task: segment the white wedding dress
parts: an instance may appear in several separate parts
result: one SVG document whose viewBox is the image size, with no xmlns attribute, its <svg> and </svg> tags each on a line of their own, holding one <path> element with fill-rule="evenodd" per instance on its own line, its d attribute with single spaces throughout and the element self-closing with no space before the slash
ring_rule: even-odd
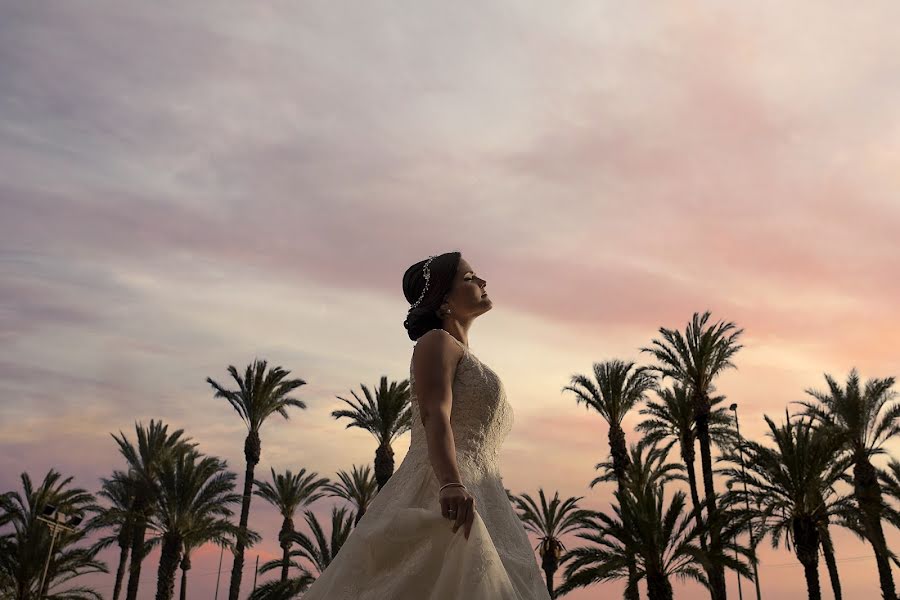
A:
<svg viewBox="0 0 900 600">
<path fill-rule="evenodd" d="M 410 369 L 412 420 L 411 441 L 408 454 L 372 503 L 329 566 L 302 596 L 303 600 L 551 600 L 525 529 L 508 499 L 498 468 L 498 452 L 512 425 L 514 416 L 499 377 L 450 334 L 441 329 L 465 350 L 458 364 L 452 388 L 451 421 L 461 479 L 475 499 L 475 516 L 468 541 L 461 526 L 454 535 L 451 521 L 441 515 L 438 495 L 439 485 L 428 457 L 426 438 L 414 393 L 412 365 Z"/>
</svg>

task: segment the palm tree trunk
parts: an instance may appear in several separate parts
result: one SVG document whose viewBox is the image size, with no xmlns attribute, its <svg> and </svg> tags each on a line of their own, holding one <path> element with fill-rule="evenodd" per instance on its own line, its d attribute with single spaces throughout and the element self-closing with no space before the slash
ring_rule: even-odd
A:
<svg viewBox="0 0 900 600">
<path fill-rule="evenodd" d="M 881 513 L 882 499 L 876 470 L 866 457 L 862 456 L 855 461 L 854 468 L 854 495 L 860 508 L 863 526 L 867 537 L 874 550 L 883 600 L 896 600 L 896 595 L 887 548 L 881 521 Z"/>
<path fill-rule="evenodd" d="M 681 450 L 682 460 L 684 461 L 688 478 L 690 492 L 693 508 L 693 516 L 698 528 L 702 526 L 702 506 L 698 490 L 695 465 L 695 454 L 693 446 L 693 438 L 688 442 L 690 446 L 682 445 Z M 700 538 L 701 549 L 705 552 L 707 551 L 706 533 L 701 531 Z"/>
<path fill-rule="evenodd" d="M 181 563 L 181 567 L 182 573 L 180 589 L 180 600 L 186 600 L 187 582 L 187 573 L 191 567 L 190 554 L 186 553 L 183 557 Z"/>
<path fill-rule="evenodd" d="M 842 600 L 841 586 L 830 533 L 826 524 L 826 526 L 821 533 L 822 549 L 830 579 L 831 587 L 833 592 L 834 600 Z"/>
<path fill-rule="evenodd" d="M 548 593 L 551 599 L 555 598 L 553 581 L 555 573 L 554 571 L 546 568 L 544 569 L 545 575 L 546 585 Z"/>
<path fill-rule="evenodd" d="M 180 600 L 186 600 L 187 580 L 187 570 L 182 570 L 181 582 L 180 587 Z"/>
<path fill-rule="evenodd" d="M 289 554 L 290 552 L 290 546 L 283 546 L 283 554 L 282 563 L 281 576 L 280 580 L 282 583 L 287 581 L 289 572 L 290 558 Z"/>
<path fill-rule="evenodd" d="M 803 564 L 804 572 L 806 580 L 809 600 L 821 600 L 821 593 L 817 565 L 817 561 L 805 561 Z"/>
<path fill-rule="evenodd" d="M 376 449 L 375 459 L 374 463 L 376 480 L 378 485 L 379 492 L 387 482 L 393 473 L 394 469 L 394 453 L 389 443 L 385 442 Z"/>
<path fill-rule="evenodd" d="M 146 524 L 143 513 L 146 509 L 147 501 L 145 497 L 141 496 L 135 498 L 133 506 L 135 513 L 135 519 L 133 532 L 129 570 L 129 577 L 126 592 L 126 600 L 137 600 L 137 595 L 139 584 L 142 563 L 144 556 L 144 541 L 146 530 Z"/>
<path fill-rule="evenodd" d="M 715 557 L 722 554 L 722 546 L 720 528 L 713 477 L 713 471 L 710 439 L 708 426 L 710 409 L 708 399 L 704 396 L 697 401 L 696 412 L 697 437 L 700 447 L 701 461 L 707 512 L 707 523 L 710 535 L 710 551 Z M 724 567 L 720 564 L 714 564 L 709 575 L 712 600 L 726 600 L 727 595 L 724 572 Z"/>
<path fill-rule="evenodd" d="M 156 600 L 172 600 L 174 593 L 174 582 L 179 563 L 181 559 L 182 542 L 180 536 L 164 533 L 160 560 L 158 570 L 157 583 Z"/>
<path fill-rule="evenodd" d="M 254 478 L 255 465 L 258 464 L 261 453 L 261 442 L 258 432 L 251 430 L 245 440 L 245 452 L 246 464 L 245 479 L 242 500 L 241 514 L 239 524 L 239 534 L 234 552 L 234 557 L 229 590 L 229 600 L 238 600 L 240 589 L 244 560 L 245 538 L 247 530 Z"/>
<path fill-rule="evenodd" d="M 130 539 L 120 546 L 120 555 L 118 564 L 113 592 L 112 600 L 118 600 L 120 595 L 125 573 L 127 567 L 130 545 Z"/>
<path fill-rule="evenodd" d="M 554 586 L 553 581 L 555 573 L 558 568 L 558 562 L 552 543 L 546 550 L 542 559 L 542 567 L 545 573 L 546 588 L 551 599 L 555 599 Z"/>
<path fill-rule="evenodd" d="M 610 423 L 608 438 L 614 473 L 616 477 L 620 493 L 625 495 L 626 479 L 626 472 L 630 463 L 627 451 L 624 431 L 618 424 Z M 624 595 L 624 600 L 639 600 L 639 591 L 637 581 L 637 568 L 633 557 L 628 560 L 628 578 Z"/>
<path fill-rule="evenodd" d="M 818 528 L 811 518 L 796 519 L 792 525 L 795 544 L 795 551 L 798 559 L 803 566 L 807 585 L 809 600 L 821 600 L 821 594 L 818 570 L 818 554 L 820 542 Z"/>
<path fill-rule="evenodd" d="M 294 530 L 293 519 L 285 517 L 283 521 L 281 529 L 279 533 L 279 542 L 283 551 L 281 575 L 280 581 L 283 583 L 287 581 L 289 573 L 290 563 L 290 552 Z"/>
<path fill-rule="evenodd" d="M 670 583 L 666 577 L 660 573 L 652 573 L 647 575 L 647 590 L 649 600 L 673 600 L 673 591 Z"/>
</svg>

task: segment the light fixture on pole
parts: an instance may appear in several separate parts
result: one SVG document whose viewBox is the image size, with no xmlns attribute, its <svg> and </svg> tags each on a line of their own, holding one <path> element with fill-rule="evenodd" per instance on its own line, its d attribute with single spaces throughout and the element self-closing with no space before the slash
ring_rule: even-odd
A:
<svg viewBox="0 0 900 600">
<path fill-rule="evenodd" d="M 64 523 L 60 521 L 60 516 L 64 512 L 53 505 L 47 504 L 44 508 L 41 515 L 36 519 L 48 525 L 51 532 L 51 541 L 47 557 L 45 563 L 38 591 L 38 597 L 42 598 L 44 594 L 44 587 L 56 539 L 60 531 L 72 533 L 76 531 L 76 527 L 83 521 L 81 515 L 76 515 Z"/>
<path fill-rule="evenodd" d="M 738 436 L 738 444 L 746 506 L 749 514 L 750 509 L 749 498 L 747 488 L 745 466 L 743 452 L 743 438 L 741 437 L 737 412 L 737 403 L 732 403 L 729 408 L 734 414 L 736 428 L 736 432 Z M 753 573 L 757 600 L 761 600 L 761 593 L 758 572 L 756 551 L 755 550 L 755 542 L 752 527 L 752 519 L 748 519 L 748 530 L 751 546 Z"/>
</svg>

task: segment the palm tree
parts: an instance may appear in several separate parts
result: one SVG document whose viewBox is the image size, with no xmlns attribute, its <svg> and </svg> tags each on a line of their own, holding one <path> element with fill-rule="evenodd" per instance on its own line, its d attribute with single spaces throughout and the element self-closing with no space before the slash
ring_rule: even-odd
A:
<svg viewBox="0 0 900 600">
<path fill-rule="evenodd" d="M 880 471 L 879 476 L 882 494 L 891 498 L 896 502 L 900 502 L 900 462 L 891 457 L 887 469 Z M 894 527 L 900 529 L 900 511 L 892 505 L 887 504 L 883 505 L 884 517 Z M 863 534 L 863 539 L 865 539 L 864 531 Z"/>
<path fill-rule="evenodd" d="M 236 543 L 229 590 L 229 600 L 238 600 L 240 589 L 244 559 L 244 553 L 255 468 L 261 458 L 261 446 L 260 429 L 267 418 L 276 413 L 286 419 L 290 418 L 286 408 L 293 407 L 305 409 L 307 405 L 302 401 L 287 396 L 293 390 L 307 383 L 301 379 L 284 379 L 291 373 L 279 366 L 271 369 L 266 373 L 267 361 L 255 360 L 253 364 L 247 367 L 245 375 L 242 379 L 235 366 L 229 366 L 227 370 L 237 384 L 239 389 L 234 391 L 225 389 L 209 377 L 207 381 L 216 391 L 215 398 L 224 397 L 241 417 L 248 429 L 248 434 L 245 439 L 244 448 L 246 467 L 239 527 L 241 531 L 241 535 Z"/>
<path fill-rule="evenodd" d="M 355 508 L 356 515 L 354 521 L 354 525 L 358 524 L 377 492 L 377 483 L 372 473 L 371 467 L 367 464 L 360 468 L 353 464 L 351 474 L 342 470 L 337 472 L 339 482 L 331 482 L 323 488 L 332 496 L 339 497 L 351 503 Z"/>
<path fill-rule="evenodd" d="M 639 413 L 650 417 L 636 426 L 636 430 L 643 434 L 642 444 L 663 444 L 667 456 L 673 445 L 677 443 L 687 476 L 695 521 L 700 528 L 699 545 L 704 552 L 708 550 L 706 538 L 702 525 L 702 505 L 700 500 L 696 476 L 695 463 L 696 420 L 692 399 L 683 385 L 675 383 L 671 389 L 665 388 L 657 390 L 659 401 L 650 400 Z M 721 444 L 732 438 L 730 425 L 732 421 L 725 407 L 717 406 L 725 400 L 725 396 L 711 397 L 710 433 L 714 442 Z M 715 578 L 714 574 L 707 571 L 707 578 Z"/>
<path fill-rule="evenodd" d="M 797 557 L 803 566 L 810 600 L 820 600 L 821 596 L 818 572 L 818 556 L 823 532 L 827 533 L 830 516 L 841 511 L 847 502 L 833 491 L 835 484 L 842 479 L 851 459 L 842 450 L 843 442 L 825 429 L 815 427 L 811 420 L 804 419 L 791 421 L 786 412 L 786 423 L 779 427 L 767 415 L 768 437 L 776 444 L 773 449 L 752 441 L 742 442 L 746 469 L 737 466 L 724 469 L 724 473 L 735 486 L 723 497 L 723 503 L 730 506 L 735 514 L 743 514 L 756 523 L 756 540 L 770 534 L 773 547 L 778 548 L 782 536 L 793 546 Z M 735 465 L 741 465 L 741 458 L 736 450 L 726 451 L 723 459 Z"/>
<path fill-rule="evenodd" d="M 312 538 L 301 532 L 295 532 L 292 537 L 294 542 L 299 546 L 297 556 L 310 562 L 321 575 L 337 554 L 352 532 L 352 513 L 348 515 L 346 507 L 339 507 L 334 506 L 331 513 L 331 533 L 330 538 L 326 537 L 320 524 L 312 511 L 308 509 L 304 511 L 305 519 L 312 534 Z"/>
<path fill-rule="evenodd" d="M 96 509 L 94 497 L 84 489 L 71 487 L 72 477 L 65 477 L 51 468 L 39 486 L 35 487 L 28 473 L 21 473 L 22 493 L 11 491 L 0 496 L 0 528 L 10 526 L 12 530 L 0 535 L 0 597 L 18 600 L 30 600 L 49 596 L 59 600 L 101 600 L 101 595 L 89 587 L 79 586 L 60 591 L 50 591 L 82 575 L 108 572 L 106 565 L 95 557 L 100 550 L 95 547 L 76 547 L 86 536 L 85 528 L 78 528 L 73 531 L 61 531 L 56 537 L 44 584 L 40 585 L 46 559 L 51 549 L 51 533 L 46 524 L 38 520 L 47 506 L 53 506 L 68 519 L 89 516 Z"/>
<path fill-rule="evenodd" d="M 263 498 L 277 508 L 283 519 L 282 527 L 279 533 L 279 541 L 284 554 L 281 562 L 281 582 L 287 581 L 290 564 L 290 552 L 294 530 L 293 516 L 298 508 L 309 504 L 325 495 L 320 489 L 330 482 L 325 478 L 317 478 L 318 474 L 314 472 L 307 475 L 305 469 L 301 468 L 299 472 L 294 475 L 289 469 L 283 474 L 278 474 L 271 468 L 273 483 L 255 481 L 257 488 L 255 494 Z"/>
<path fill-rule="evenodd" d="M 883 599 L 895 600 L 896 594 L 890 563 L 891 553 L 886 544 L 882 524 L 884 516 L 884 504 L 877 470 L 870 460 L 874 457 L 885 453 L 884 444 L 900 432 L 900 404 L 892 403 L 897 394 L 892 388 L 895 382 L 894 377 L 869 379 L 861 391 L 859 376 L 855 368 L 850 372 L 844 389 L 828 374 L 824 374 L 830 391 L 825 393 L 807 388 L 806 393 L 814 397 L 818 402 L 803 401 L 804 411 L 842 441 L 852 458 L 854 497 L 860 512 L 859 516 L 863 533 L 872 546 L 875 554 Z"/>
<path fill-rule="evenodd" d="M 315 581 L 315 577 L 304 571 L 299 575 L 291 578 L 283 582 L 278 578 L 262 584 L 255 589 L 248 598 L 248 600 L 289 600 L 295 598 L 302 597 L 302 593 Z"/>
<path fill-rule="evenodd" d="M 736 367 L 730 360 L 742 346 L 736 342 L 743 330 L 732 331 L 736 324 L 719 322 L 708 328 L 704 328 L 711 314 L 707 311 L 701 316 L 695 312 L 684 333 L 662 327 L 658 329 L 664 340 L 653 339 L 651 347 L 643 347 L 640 351 L 651 353 L 660 364 L 652 369 L 661 374 L 662 378 L 669 377 L 684 387 L 690 394 L 694 411 L 696 438 L 699 443 L 707 513 L 707 527 L 710 538 L 710 552 L 714 555 L 721 555 L 723 545 L 721 534 L 722 520 L 718 513 L 713 476 L 710 425 L 712 406 L 710 394 L 714 391 L 713 381 L 726 369 Z M 727 596 L 723 565 L 717 565 L 709 580 L 712 600 L 725 600 Z"/>
<path fill-rule="evenodd" d="M 311 510 L 304 510 L 305 519 L 312 533 L 312 538 L 302 533 L 296 532 L 292 533 L 292 542 L 298 544 L 299 548 L 291 551 L 291 566 L 300 570 L 300 574 L 285 581 L 274 580 L 261 585 L 250 595 L 249 600 L 286 600 L 299 597 L 317 577 L 303 565 L 292 559 L 301 558 L 309 562 L 320 575 L 328 566 L 337 554 L 352 532 L 352 515 L 347 513 L 347 507 L 332 507 L 331 520 L 331 534 L 330 539 L 325 535 L 321 525 Z M 270 561 L 260 568 L 261 573 L 281 567 L 280 561 Z"/>
<path fill-rule="evenodd" d="M 563 387 L 563 391 L 573 391 L 576 395 L 576 403 L 583 401 L 587 407 L 596 410 L 609 424 L 608 437 L 612 467 L 619 490 L 623 490 L 626 483 L 626 474 L 629 464 L 629 459 L 622 422 L 626 413 L 644 399 L 647 392 L 656 388 L 656 379 L 647 367 L 639 367 L 632 372 L 635 363 L 615 359 L 601 363 L 594 363 L 593 367 L 596 383 L 584 375 L 578 374 L 571 376 L 572 385 Z M 626 600 L 639 600 L 635 565 L 629 567 L 632 576 L 627 583 L 625 595 Z"/>
<path fill-rule="evenodd" d="M 611 515 L 593 511 L 582 520 L 582 527 L 577 536 L 594 544 L 573 549 L 565 574 L 566 581 L 557 591 L 566 592 L 601 581 L 628 578 L 628 562 L 635 558 L 638 578 L 646 579 L 649 600 L 672 600 L 671 577 L 694 580 L 708 587 L 707 577 L 697 564 L 709 562 L 726 565 L 746 575 L 750 572 L 744 563 L 723 554 L 714 557 L 696 545 L 701 528 L 687 509 L 684 491 L 676 491 L 667 507 L 664 501 L 666 483 L 679 478 L 680 466 L 665 463 L 666 450 L 644 444 L 631 447 L 627 484 L 614 492 L 616 502 Z M 731 544 L 727 549 L 745 555 L 747 550 Z"/>
<path fill-rule="evenodd" d="M 84 527 L 88 531 L 112 529 L 112 533 L 102 536 L 94 546 L 100 551 L 114 545 L 119 547 L 119 558 L 112 598 L 118 600 L 127 566 L 129 553 L 133 540 L 134 520 L 133 503 L 135 498 L 136 482 L 128 473 L 116 470 L 110 478 L 101 478 L 102 485 L 98 496 L 108 501 L 110 506 L 99 508 L 97 515 Z"/>
<path fill-rule="evenodd" d="M 551 598 L 555 598 L 554 583 L 554 575 L 560 565 L 560 559 L 565 548 L 559 537 L 580 527 L 582 519 L 588 512 L 578 508 L 577 502 L 584 497 L 570 497 L 560 502 L 558 490 L 548 505 L 543 489 L 539 488 L 540 507 L 528 493 L 510 497 L 518 509 L 520 518 L 526 529 L 539 536 L 539 542 L 536 548 L 541 558 L 541 564 L 544 571 L 548 592 Z"/>
<path fill-rule="evenodd" d="M 145 554 L 145 537 L 148 520 L 151 516 L 158 491 L 158 476 L 160 467 L 165 460 L 175 455 L 192 449 L 195 445 L 188 438 L 184 438 L 182 429 L 169 433 L 168 426 L 159 421 L 151 420 L 149 426 L 145 427 L 140 423 L 135 424 L 137 445 L 132 444 L 120 430 L 119 436 L 112 434 L 129 468 L 129 476 L 134 482 L 134 498 L 132 504 L 133 529 L 129 577 L 126 593 L 126 600 L 136 600 L 141 572 L 141 567 Z"/>
<path fill-rule="evenodd" d="M 236 475 L 228 470 L 226 462 L 212 456 L 203 456 L 194 450 L 166 458 L 160 466 L 157 505 L 148 526 L 158 534 L 150 543 L 162 545 L 158 571 L 156 600 L 171 600 L 174 594 L 175 575 L 181 561 L 185 538 L 190 536 L 195 528 L 208 519 L 217 519 L 225 524 L 233 513 L 230 506 L 239 502 L 240 496 L 234 492 Z M 238 529 L 232 528 L 235 535 Z"/>
<path fill-rule="evenodd" d="M 388 387 L 387 376 L 382 376 L 374 397 L 365 385 L 360 384 L 365 397 L 365 402 L 351 390 L 356 402 L 338 396 L 338 398 L 349 405 L 349 409 L 334 410 L 331 414 L 335 419 L 346 417 L 351 420 L 346 427 L 358 427 L 371 433 L 378 443 L 374 459 L 375 475 L 379 490 L 386 484 L 394 470 L 394 453 L 391 445 L 394 440 L 411 428 L 411 415 L 409 381 L 393 382 Z"/>
</svg>

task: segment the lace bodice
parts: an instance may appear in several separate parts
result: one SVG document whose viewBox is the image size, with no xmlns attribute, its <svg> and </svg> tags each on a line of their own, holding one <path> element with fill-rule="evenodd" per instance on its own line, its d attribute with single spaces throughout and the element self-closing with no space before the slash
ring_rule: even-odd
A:
<svg viewBox="0 0 900 600">
<path fill-rule="evenodd" d="M 450 420 L 457 452 L 457 461 L 461 469 L 483 474 L 499 474 L 497 459 L 503 442 L 512 428 L 514 416 L 502 383 L 497 374 L 470 352 L 468 348 L 447 332 L 441 329 L 444 335 L 449 336 L 464 349 L 464 354 L 457 365 L 452 387 L 452 402 Z M 414 378 L 411 361 L 410 368 L 410 382 L 412 419 L 411 440 L 409 452 L 410 459 L 428 460 L 426 435 L 421 419 L 415 392 Z"/>
</svg>

